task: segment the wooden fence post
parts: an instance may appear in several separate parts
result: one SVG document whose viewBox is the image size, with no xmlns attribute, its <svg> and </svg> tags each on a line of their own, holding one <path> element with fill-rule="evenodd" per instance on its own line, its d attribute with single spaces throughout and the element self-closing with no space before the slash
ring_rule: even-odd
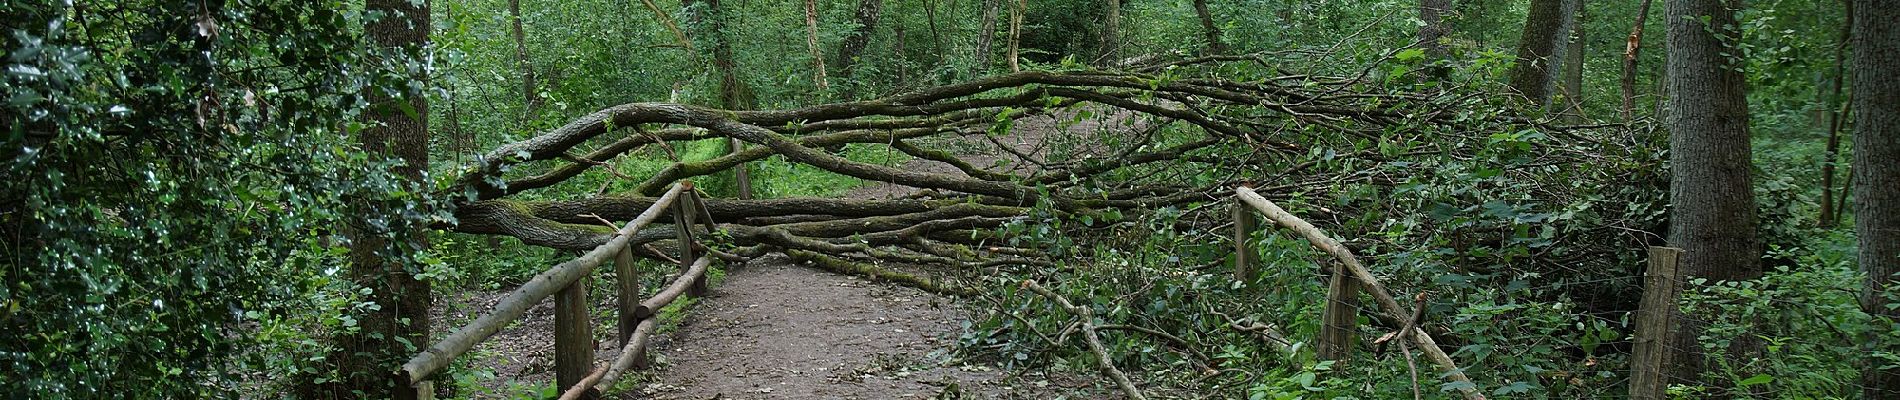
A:
<svg viewBox="0 0 1900 400">
<path fill-rule="evenodd" d="M 753 189 L 747 164 L 743 163 L 738 163 L 733 169 L 736 186 L 737 198 L 741 200 L 749 200 L 753 199 Z M 743 142 L 735 138 L 728 137 L 728 154 L 737 153 L 743 151 L 745 147 Z"/>
<path fill-rule="evenodd" d="M 392 398 L 396 400 L 434 400 L 435 398 L 433 381 L 426 380 L 412 383 L 408 381 L 406 374 L 398 373 L 395 379 L 396 390 L 392 392 Z"/>
<path fill-rule="evenodd" d="M 1235 254 L 1234 259 L 1234 269 L 1235 279 L 1241 282 L 1249 282 L 1253 276 L 1254 252 L 1249 245 L 1249 239 L 1252 232 L 1256 230 L 1256 224 L 1248 205 L 1236 199 L 1232 213 L 1234 221 L 1235 230 L 1233 236 Z"/>
<path fill-rule="evenodd" d="M 1357 296 L 1360 288 L 1358 280 L 1350 275 L 1340 263 L 1330 263 L 1333 268 L 1327 268 L 1330 274 L 1326 302 L 1322 316 L 1322 325 L 1318 340 L 1318 355 L 1320 359 L 1337 361 L 1343 364 L 1348 361 L 1356 342 L 1359 304 Z"/>
<path fill-rule="evenodd" d="M 1644 277 L 1644 289 L 1636 318 L 1633 355 L 1630 362 L 1632 370 L 1630 396 L 1634 400 L 1658 400 L 1666 398 L 1666 378 L 1662 374 L 1662 367 L 1668 351 L 1664 340 L 1672 322 L 1670 318 L 1680 292 L 1680 281 L 1678 271 L 1678 262 L 1683 250 L 1669 247 L 1649 247 L 1648 252 L 1648 265 Z"/>
<path fill-rule="evenodd" d="M 555 357 L 557 386 L 563 391 L 580 383 L 591 372 L 595 356 L 591 322 L 587 308 L 585 277 L 560 290 L 555 296 Z"/>
<path fill-rule="evenodd" d="M 679 267 L 682 273 L 690 269 L 692 264 L 697 258 L 691 229 L 698 215 L 696 196 L 689 186 L 689 191 L 675 203 L 674 214 L 679 251 Z M 695 279 L 687 294 L 697 297 L 704 296 L 708 291 L 705 278 Z"/>
<path fill-rule="evenodd" d="M 628 341 L 634 329 L 640 321 L 634 314 L 634 309 L 640 304 L 642 291 L 640 279 L 635 263 L 635 259 L 631 246 L 621 247 L 615 258 L 615 264 L 617 303 L 618 314 L 617 335 L 619 345 L 624 346 Z"/>
</svg>

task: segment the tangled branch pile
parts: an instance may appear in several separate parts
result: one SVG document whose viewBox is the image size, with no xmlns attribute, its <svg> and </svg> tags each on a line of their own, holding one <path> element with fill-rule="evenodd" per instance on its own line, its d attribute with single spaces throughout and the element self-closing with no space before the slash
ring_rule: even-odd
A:
<svg viewBox="0 0 1900 400">
<path fill-rule="evenodd" d="M 1026 216 L 1034 205 L 1045 204 L 1058 219 L 1118 220 L 1162 207 L 1218 200 L 1228 188 L 1260 178 L 1259 191 L 1270 196 L 1321 195 L 1345 182 L 1403 183 L 1407 178 L 1363 169 L 1367 164 L 1428 156 L 1470 156 L 1495 132 L 1511 125 L 1533 126 L 1536 122 L 1473 111 L 1490 108 L 1481 97 L 1440 90 L 1419 93 L 1371 92 L 1365 79 L 1282 74 L 1252 79 L 1188 78 L 1187 71 L 1212 71 L 1234 64 L 1267 65 L 1262 58 L 1190 60 L 1158 69 L 1162 74 L 1125 72 L 1015 73 L 873 100 L 769 111 L 732 111 L 677 104 L 634 103 L 601 110 L 545 134 L 491 151 L 461 175 L 455 188 L 463 191 L 454 231 L 513 236 L 531 244 L 566 249 L 586 249 L 604 242 L 612 232 L 596 218 L 625 219 L 651 203 L 651 196 L 674 181 L 718 173 L 773 156 L 855 178 L 924 189 L 903 198 L 883 200 L 801 198 L 709 201 L 708 210 L 738 249 L 729 254 L 743 259 L 779 251 L 809 260 L 872 261 L 949 266 L 1047 265 L 1054 261 L 1045 250 L 1010 246 L 997 228 Z M 677 161 L 654 176 L 615 178 L 644 180 L 634 192 L 560 201 L 516 201 L 508 196 L 555 185 L 647 146 L 667 146 L 668 142 L 730 137 L 758 145 L 709 160 Z M 1119 124 L 1087 138 L 1043 134 L 1031 147 L 1004 144 L 1017 121 L 1087 120 L 1091 113 Z M 958 173 L 937 173 L 849 160 L 824 150 L 848 144 L 882 146 L 918 159 L 952 166 Z M 947 140 L 986 141 L 990 148 L 960 154 L 936 148 Z M 670 227 L 640 233 L 639 244 L 670 239 Z M 519 164 L 552 163 L 533 174 L 510 174 Z M 1538 150 L 1545 157 L 1578 157 L 1584 153 Z"/>
</svg>

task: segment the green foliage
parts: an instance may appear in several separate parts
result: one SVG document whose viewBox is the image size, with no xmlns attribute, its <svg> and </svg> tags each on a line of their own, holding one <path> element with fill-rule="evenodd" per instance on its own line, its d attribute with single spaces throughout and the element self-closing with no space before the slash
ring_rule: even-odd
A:
<svg viewBox="0 0 1900 400">
<path fill-rule="evenodd" d="M 1785 249 L 1772 249 L 1770 256 L 1795 260 L 1791 265 L 1776 266 L 1759 280 L 1714 282 L 1698 278 L 1690 280 L 1681 303 L 1684 314 L 1706 324 L 1707 332 L 1702 338 L 1703 350 L 1720 364 L 1701 378 L 1707 385 L 1678 387 L 1671 390 L 1706 395 L 1725 393 L 1773 393 L 1776 397 L 1853 398 L 1859 396 L 1858 363 L 1869 351 L 1890 359 L 1895 349 L 1878 344 L 1900 343 L 1900 331 L 1893 330 L 1891 321 L 1883 321 L 1860 309 L 1858 297 L 1863 276 L 1854 269 L 1849 236 L 1829 233 L 1802 242 L 1806 255 Z M 1746 363 L 1736 364 L 1725 361 L 1736 351 L 1751 352 Z"/>
<path fill-rule="evenodd" d="M 14 1 L 2 5 L 6 137 L 0 151 L 0 363 L 0 391 L 42 398 L 202 398 L 337 378 L 325 361 L 327 335 L 352 332 L 376 303 L 345 276 L 343 230 L 352 229 L 399 244 L 378 252 L 435 283 L 440 292 L 505 289 L 572 255 L 519 243 L 432 231 L 427 249 L 405 247 L 414 226 L 453 223 L 430 178 L 418 186 L 386 172 L 396 164 L 365 153 L 352 140 L 369 91 L 423 85 L 429 90 L 435 177 L 489 151 L 614 104 L 647 101 L 719 104 L 709 36 L 726 40 L 761 109 L 883 95 L 998 72 L 1007 37 L 1007 4 L 991 32 L 990 54 L 976 54 L 983 2 L 886 1 L 883 17 L 851 76 L 832 69 L 829 92 L 813 83 L 801 9 L 792 3 L 726 2 L 718 15 L 697 19 L 676 0 L 655 3 L 697 43 L 687 50 L 643 3 L 599 0 L 522 3 L 527 68 L 536 73 L 541 107 L 529 112 L 506 0 L 431 1 L 436 24 L 426 58 L 365 50 L 361 5 L 345 2 L 135 2 Z M 1666 133 L 1638 125 L 1613 137 L 1576 137 L 1551 129 L 1446 130 L 1414 125 L 1313 144 L 1296 160 L 1343 177 L 1404 176 L 1388 183 L 1354 179 L 1289 196 L 1281 203 L 1344 239 L 1401 293 L 1433 287 L 1427 315 L 1447 333 L 1482 390 L 1500 397 L 1579 398 L 1620 394 L 1643 246 L 1662 243 L 1666 223 Z M 1188 387 L 1256 398 L 1321 398 L 1410 391 L 1405 369 L 1393 356 L 1340 366 L 1314 360 L 1304 338 L 1314 337 L 1323 285 L 1309 244 L 1270 229 L 1252 238 L 1263 274 L 1235 281 L 1224 268 L 1223 203 L 1191 202 L 1137 213 L 1060 212 L 1048 203 L 982 237 L 1053 254 L 1077 268 L 1021 269 L 989 278 L 995 310 L 967 326 L 966 351 L 1010 364 L 1092 370 L 1092 359 L 1055 340 L 1073 318 L 1014 287 L 1017 279 L 1034 278 L 1093 308 L 1101 320 L 1170 331 L 1197 345 L 1206 359 L 1139 333 L 1107 332 L 1116 364 Z M 1759 282 L 1698 283 L 1683 307 L 1712 319 L 1710 338 L 1743 337 L 1762 343 L 1762 358 L 1713 370 L 1705 385 L 1674 388 L 1687 397 L 1741 390 L 1852 398 L 1855 359 L 1865 353 L 1900 361 L 1895 350 L 1858 344 L 1900 342 L 1895 325 L 1861 312 L 1847 233 L 1813 229 L 1825 131 L 1816 114 L 1843 106 L 1828 90 L 1842 15 L 1831 1 L 1753 1 L 1741 13 L 1732 52 L 1748 73 L 1761 227 L 1773 271 Z M 1410 43 L 1417 32 L 1416 1 L 1304 2 L 1209 0 L 1210 11 L 1233 53 L 1268 52 L 1275 64 L 1228 64 L 1215 73 L 1239 81 L 1259 81 L 1296 72 L 1364 77 L 1355 90 L 1405 92 L 1445 87 L 1471 96 L 1394 113 L 1439 113 L 1464 122 L 1502 115 L 1515 106 L 1489 97 L 1514 60 L 1523 4 L 1499 0 L 1459 1 L 1451 17 L 1450 60 L 1433 60 Z M 1101 64 L 1101 0 L 1029 1 L 1022 51 L 1030 67 L 1073 71 Z M 1638 1 L 1593 4 L 1584 20 L 1583 114 L 1604 121 L 1620 114 L 1621 55 Z M 1206 42 L 1189 0 L 1122 2 L 1123 58 L 1161 53 L 1163 60 L 1204 53 Z M 530 201 L 625 191 L 674 162 L 665 151 L 631 153 L 563 184 L 517 196 Z M 864 182 L 775 157 L 750 164 L 760 197 L 835 196 Z M 1101 161 L 1069 157 L 1090 146 L 1172 146 L 1195 140 L 1198 131 L 1168 126 L 1150 143 L 1116 135 L 1053 139 L 1050 161 L 1087 164 Z M 1659 7 L 1651 12 L 1635 82 L 1639 118 L 1655 110 L 1663 34 Z M 835 58 L 840 40 L 855 27 L 856 0 L 819 1 L 819 57 Z M 1108 173 L 1110 182 L 1167 173 L 1198 185 L 1236 177 L 1273 182 L 1281 171 L 1180 171 L 1146 165 Z M 897 167 L 907 158 L 879 145 L 851 145 L 840 153 L 853 160 Z M 1272 323 L 1287 335 L 1292 352 L 1227 326 L 1234 321 Z M 672 143 L 681 161 L 708 160 L 726 153 L 723 140 Z M 465 389 L 495 377 L 464 364 L 448 372 Z M 712 196 L 732 196 L 730 175 L 695 178 Z M 1192 155 L 1243 158 L 1251 149 L 1221 146 Z M 1454 68 L 1438 82 L 1416 72 L 1440 63 Z M 1228 372 L 1208 379 L 1189 373 L 1202 365 Z M 1326 126 L 1262 127 L 1324 133 Z M 534 385 L 512 395 L 532 396 L 550 389 Z M 1155 84 L 1185 76 L 1160 70 Z M 544 172 L 523 166 L 509 178 Z M 1450 149 L 1472 157 L 1429 156 Z"/>
<path fill-rule="evenodd" d="M 338 131 L 363 102 L 356 89 L 369 82 L 358 69 L 363 52 L 356 51 L 358 16 L 335 2 L 238 4 L 155 2 L 10 3 L 0 17 L 13 23 L 6 34 L 5 122 L 9 133 L 0 153 L 8 179 L 0 183 L 0 229 L 5 248 L 0 327 L 8 339 L 0 342 L 0 391 L 43 398 L 125 398 L 224 397 L 237 387 L 238 372 L 294 368 L 294 361 L 234 358 L 253 343 L 300 336 L 279 329 L 252 330 L 259 322 L 294 318 L 291 311 L 338 300 L 302 297 L 311 287 L 325 285 L 337 271 L 327 239 L 352 198 L 385 198 L 411 202 L 419 191 L 396 184 Z M 274 342 L 278 348 L 308 349 L 307 342 Z"/>
</svg>

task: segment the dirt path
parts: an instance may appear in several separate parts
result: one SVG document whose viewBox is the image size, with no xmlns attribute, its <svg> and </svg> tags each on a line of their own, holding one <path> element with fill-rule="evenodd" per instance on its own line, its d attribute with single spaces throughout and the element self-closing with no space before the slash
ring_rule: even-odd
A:
<svg viewBox="0 0 1900 400">
<path fill-rule="evenodd" d="M 657 346 L 664 365 L 658 381 L 621 398 L 690 399 L 1037 399 L 1058 397 L 1071 386 L 1087 386 L 1088 382 L 1053 383 L 1034 374 L 1013 381 L 997 366 L 955 362 L 950 354 L 966 316 L 962 306 L 927 292 L 792 265 L 781 257 L 771 257 L 734 270 L 714 294 L 696 306 L 684 323 Z"/>
<path fill-rule="evenodd" d="M 799 266 L 779 255 L 729 267 L 725 281 L 694 306 L 675 330 L 655 336 L 654 355 L 657 367 L 640 386 L 614 396 L 620 399 L 1026 399 L 1110 397 L 1089 373 L 1045 375 L 1036 371 L 1005 371 L 999 366 L 955 360 L 953 351 L 968 315 L 966 305 L 927 292 Z M 478 392 L 459 395 L 475 398 L 519 398 L 552 381 L 552 301 L 544 301 L 518 322 L 477 347 L 475 366 L 494 375 L 483 377 Z M 1044 141 L 1061 126 L 1054 118 L 1041 117 L 1022 120 L 1012 134 L 999 137 L 959 138 L 931 145 L 960 150 L 974 164 L 1000 172 L 1033 170 L 1054 151 L 1068 157 L 1083 153 L 1103 154 L 1103 149 L 1089 144 L 1090 135 L 1104 123 L 1089 120 L 1067 127 L 1068 138 L 1082 138 L 1082 145 L 1052 146 Z M 448 303 L 465 306 L 438 310 L 438 319 L 467 320 L 472 310 L 487 310 L 506 291 L 468 294 Z M 917 189 L 885 183 L 856 189 L 845 197 L 865 199 L 902 197 Z M 912 160 L 903 168 L 937 173 L 962 174 L 943 163 Z M 617 357 L 619 344 L 604 338 L 597 348 L 597 362 L 606 363 Z M 593 296 L 597 311 L 613 308 L 610 296 Z M 1037 158 L 1035 162 L 1023 162 L 996 145 Z"/>
<path fill-rule="evenodd" d="M 963 305 L 928 292 L 792 265 L 783 257 L 770 257 L 731 270 L 722 286 L 695 307 L 679 329 L 657 345 L 664 366 L 657 382 L 622 398 L 697 399 L 1003 399 L 1102 398 L 1091 377 L 1060 376 L 1052 378 L 1033 372 L 1011 380 L 1009 372 L 993 365 L 962 363 L 951 356 L 968 314 Z M 1011 135 L 993 138 L 959 138 L 953 143 L 935 143 L 949 148 L 975 149 L 988 147 L 989 151 L 964 152 L 973 164 L 1001 172 L 1034 167 L 1033 163 L 994 161 L 1014 157 L 994 147 L 998 144 L 1044 159 L 1051 149 L 1044 139 L 1060 125 L 1051 117 L 1023 121 Z M 914 192 L 916 188 L 884 183 L 853 190 L 846 198 L 895 198 Z M 934 173 L 962 174 L 947 164 L 912 159 L 903 168 Z M 1087 135 L 1101 126 L 1094 121 L 1085 121 L 1068 128 L 1071 133 Z"/>
</svg>

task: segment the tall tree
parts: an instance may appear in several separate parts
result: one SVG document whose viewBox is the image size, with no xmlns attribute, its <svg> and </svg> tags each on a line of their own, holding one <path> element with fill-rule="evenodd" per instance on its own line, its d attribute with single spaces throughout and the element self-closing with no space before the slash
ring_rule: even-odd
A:
<svg viewBox="0 0 1900 400">
<path fill-rule="evenodd" d="M 720 105 L 729 110 L 747 110 L 755 107 L 756 95 L 740 76 L 726 29 L 726 18 L 720 0 L 687 0 L 682 5 L 690 11 L 689 18 L 690 25 L 702 28 L 700 42 L 712 41 L 713 65 L 720 78 L 719 93 Z M 743 163 L 733 168 L 737 197 L 744 199 L 753 198 L 749 170 Z M 727 137 L 727 150 L 729 154 L 743 150 L 743 145 L 737 138 Z"/>
<path fill-rule="evenodd" d="M 1900 81 L 1894 78 L 1900 71 L 1900 28 L 1894 25 L 1900 18 L 1900 8 L 1890 1 L 1853 0 L 1853 103 L 1858 112 L 1854 114 L 1853 202 L 1856 231 L 1860 246 L 1858 261 L 1866 276 L 1862 301 L 1863 308 L 1889 321 L 1876 326 L 1889 326 L 1900 319 L 1900 310 L 1883 298 L 1882 293 L 1891 289 L 1900 270 Z M 1900 399 L 1900 369 L 1894 369 L 1885 359 L 1869 356 L 1863 375 L 1863 399 Z M 1875 340 L 1876 351 L 1900 351 L 1900 343 L 1880 343 Z"/>
<path fill-rule="evenodd" d="M 342 380 L 318 387 L 317 398 L 389 398 L 398 393 L 388 374 L 402 358 L 428 342 L 432 299 L 428 281 L 418 279 L 411 266 L 397 260 L 391 250 L 427 248 L 420 228 L 396 236 L 410 243 L 391 244 L 377 222 L 397 219 L 374 207 L 365 207 L 363 218 L 348 229 L 351 241 L 349 255 L 351 280 L 370 290 L 369 298 L 377 306 L 358 318 L 358 330 L 346 332 L 337 337 L 338 350 L 331 355 Z M 428 164 L 428 109 L 423 85 L 392 85 L 369 90 L 369 107 L 364 116 L 369 122 L 358 138 L 364 150 L 370 154 L 390 156 L 404 162 L 394 172 L 405 180 L 421 184 Z M 371 47 L 418 61 L 428 42 L 430 18 L 428 1 L 367 0 L 365 9 L 371 17 L 365 28 Z M 386 60 L 388 68 L 406 73 L 422 73 L 405 67 L 406 59 Z M 427 76 L 408 76 L 412 80 L 425 80 Z"/>
<path fill-rule="evenodd" d="M 1105 0 L 1106 13 L 1103 23 L 1103 30 L 1101 34 L 1101 55 L 1100 59 L 1112 65 L 1118 62 L 1118 51 L 1121 43 L 1120 20 L 1121 0 Z"/>
<path fill-rule="evenodd" d="M 523 121 L 531 121 L 537 118 L 537 113 L 542 101 L 538 92 L 536 77 L 525 41 L 525 35 L 520 7 L 520 0 L 508 0 L 510 18 L 512 23 L 511 32 L 515 47 L 516 62 L 522 78 L 521 87 L 524 100 L 524 108 Z"/>
<path fill-rule="evenodd" d="M 1000 0 L 984 0 L 982 4 L 982 13 L 979 36 L 976 49 L 977 65 L 984 67 L 990 66 L 992 46 L 1000 4 Z"/>
<path fill-rule="evenodd" d="M 847 78 L 852 76 L 857 62 L 863 51 L 867 48 L 874 33 L 881 14 L 883 0 L 860 0 L 855 19 L 857 26 L 844 38 L 840 48 L 838 63 L 841 73 Z"/>
<path fill-rule="evenodd" d="M 1429 62 L 1438 63 L 1446 61 L 1449 57 L 1447 42 L 1450 27 L 1444 22 L 1444 15 L 1451 10 L 1451 0 L 1420 0 L 1419 17 L 1421 22 L 1418 35 L 1418 41 L 1426 53 L 1426 58 Z M 1448 73 L 1449 69 L 1442 66 L 1434 66 L 1426 71 L 1431 77 L 1443 79 Z"/>
<path fill-rule="evenodd" d="M 1623 68 L 1621 80 L 1623 119 L 1628 120 L 1634 119 L 1635 78 L 1641 47 L 1641 43 L 1648 14 L 1653 0 L 1642 0 L 1638 8 L 1637 15 L 1630 34 L 1627 38 L 1625 51 L 1623 57 Z"/>
<path fill-rule="evenodd" d="M 1841 210 L 1835 206 L 1836 187 L 1835 182 L 1836 169 L 1839 162 L 1840 136 L 1845 120 L 1841 103 L 1848 62 L 1846 58 L 1849 46 L 1854 37 L 1852 33 L 1855 21 L 1854 0 L 1842 0 L 1847 19 L 1841 30 L 1835 53 L 1835 66 L 1828 95 L 1823 97 L 1822 105 L 1827 108 L 1824 115 L 1828 131 L 1825 147 L 1822 169 L 1822 200 L 1820 206 L 1819 226 L 1829 228 L 1837 226 Z"/>
<path fill-rule="evenodd" d="M 1227 52 L 1226 48 L 1221 39 L 1222 34 L 1219 28 L 1215 22 L 1207 5 L 1207 0 L 1194 0 L 1193 5 L 1207 41 L 1207 49 L 1210 54 L 1223 54 Z M 1447 0 L 1425 0 L 1428 1 L 1449 1 Z"/>
<path fill-rule="evenodd" d="M 1021 72 L 1019 52 L 1020 39 L 1023 22 L 1026 11 L 1026 0 L 1015 0 L 1011 12 L 1010 19 L 1008 50 L 1008 64 L 1012 72 Z"/>
<path fill-rule="evenodd" d="M 1667 0 L 1666 20 L 1667 66 L 1671 168 L 1671 218 L 1668 241 L 1683 250 L 1678 269 L 1687 276 L 1719 281 L 1756 279 L 1761 276 L 1760 260 L 1763 250 L 1756 234 L 1757 217 L 1751 177 L 1751 150 L 1745 76 L 1742 70 L 1743 61 L 1732 54 L 1733 39 L 1740 37 L 1734 21 L 1740 0 Z M 1699 316 L 1677 314 L 1666 340 L 1671 350 L 1664 365 L 1664 374 L 1679 383 L 1693 383 L 1705 368 L 1698 337 L 1704 333 Z M 1730 354 L 1745 352 L 1748 338 L 1736 338 L 1737 349 Z"/>
<path fill-rule="evenodd" d="M 1532 0 L 1517 51 L 1516 63 L 1511 72 L 1509 84 L 1514 91 L 1530 100 L 1532 104 L 1540 106 L 1548 104 L 1553 83 L 1560 66 L 1571 29 L 1575 21 L 1576 10 L 1580 8 L 1581 0 Z"/>
<path fill-rule="evenodd" d="M 1572 124 L 1579 123 L 1582 119 L 1582 77 L 1584 64 L 1585 32 L 1585 17 L 1584 10 L 1579 7 L 1574 12 L 1572 27 L 1567 43 L 1565 61 L 1563 65 L 1562 94 L 1564 101 L 1561 114 L 1565 120 Z"/>
<path fill-rule="evenodd" d="M 814 82 L 820 92 L 828 90 L 828 83 L 823 53 L 818 43 L 818 14 L 815 0 L 804 0 L 804 6 L 807 35 L 808 50 L 812 58 Z"/>
<path fill-rule="evenodd" d="M 927 24 L 930 31 L 932 40 L 933 52 L 937 53 L 938 58 L 937 62 L 941 63 L 945 60 L 946 54 L 938 27 L 936 12 L 936 2 L 929 0 L 924 0 L 924 4 Z"/>
</svg>

